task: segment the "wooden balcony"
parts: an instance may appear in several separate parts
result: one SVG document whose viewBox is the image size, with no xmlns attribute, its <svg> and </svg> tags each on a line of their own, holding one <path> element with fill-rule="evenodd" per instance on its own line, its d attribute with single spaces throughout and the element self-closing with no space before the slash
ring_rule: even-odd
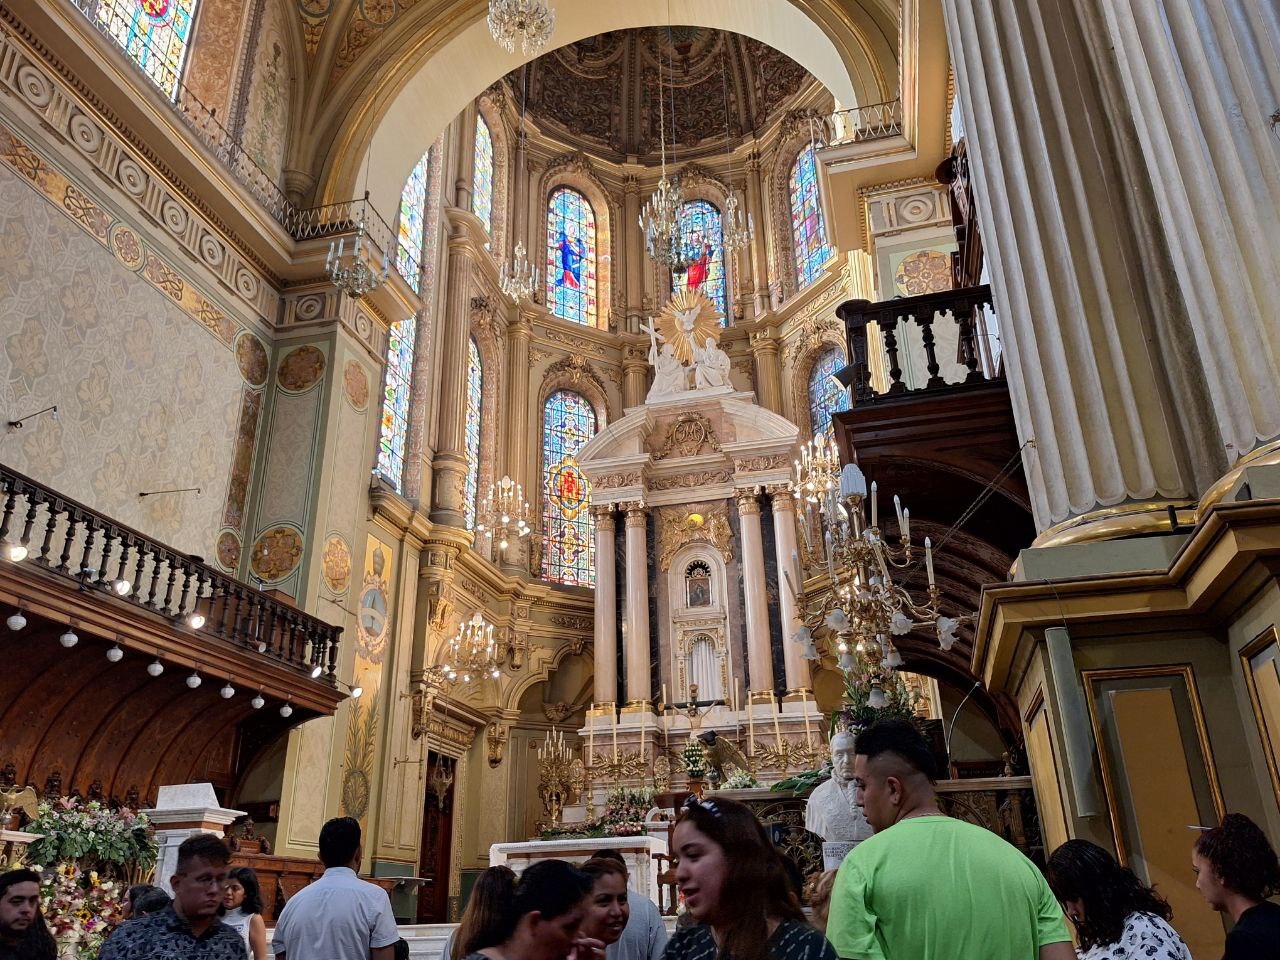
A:
<svg viewBox="0 0 1280 960">
<path fill-rule="evenodd" d="M 259 752 L 290 727 L 316 716 L 333 714 L 342 698 L 334 679 L 341 629 L 310 616 L 284 600 L 264 593 L 0 465 L 0 618 L 20 618 L 0 626 L 7 662 L 0 681 L 0 780 L 32 785 L 47 795 L 75 793 L 132 805 L 149 803 L 159 785 L 206 779 L 222 790 L 232 787 Z"/>
</svg>

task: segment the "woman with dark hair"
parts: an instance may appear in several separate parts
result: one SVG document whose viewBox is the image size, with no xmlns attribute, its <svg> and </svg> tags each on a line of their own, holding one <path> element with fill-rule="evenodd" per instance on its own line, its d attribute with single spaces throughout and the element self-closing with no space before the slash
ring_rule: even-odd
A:
<svg viewBox="0 0 1280 960">
<path fill-rule="evenodd" d="M 469 960 L 603 960 L 604 946 L 600 941 L 583 936 L 580 930 L 592 884 L 588 876 L 565 861 L 552 859 L 538 861 L 527 868 L 518 880 L 513 876 L 495 878 L 494 901 L 497 909 L 495 923 L 484 931 L 484 939 L 494 941 L 467 952 Z"/>
<path fill-rule="evenodd" d="M 221 921 L 236 930 L 244 938 L 249 954 L 249 960 L 267 960 L 268 955 L 265 924 L 261 915 L 264 907 L 259 884 L 254 869 L 246 867 L 236 867 L 229 871 L 223 902 L 224 913 Z"/>
<path fill-rule="evenodd" d="M 1241 814 L 1227 814 L 1219 826 L 1203 832 L 1195 844 L 1192 859 L 1197 888 L 1211 907 L 1230 916 L 1235 926 L 1227 936 L 1223 960 L 1278 960 L 1280 956 L 1280 906 L 1266 899 L 1280 892 L 1280 862 L 1265 834 L 1252 820 Z"/>
<path fill-rule="evenodd" d="M 1139 956 L 1145 960 L 1191 960 L 1191 953 L 1169 923 L 1173 913 L 1169 904 L 1130 870 L 1120 866 L 1108 851 L 1088 841 L 1076 839 L 1062 845 L 1049 857 L 1045 872 L 1051 889 L 1077 930 L 1080 960 L 1116 960 Z"/>
<path fill-rule="evenodd" d="M 674 853 L 678 858 L 676 877 L 688 911 L 699 924 L 677 932 L 669 944 L 663 960 L 693 960 L 714 955 L 720 960 L 836 960 L 836 953 L 822 934 L 807 924 L 780 855 L 760 823 L 746 806 L 730 799 L 699 800 L 691 797 L 679 816 L 673 834 Z"/>
<path fill-rule="evenodd" d="M 482 872 L 474 885 L 459 924 L 450 934 L 441 956 L 441 960 L 459 960 L 485 947 L 493 946 L 498 942 L 496 930 L 501 922 L 502 899 L 517 877 L 508 866 L 491 866 Z"/>
<path fill-rule="evenodd" d="M 599 941 L 605 945 L 607 960 L 615 960 L 616 950 L 611 949 L 621 938 L 630 917 L 627 882 L 628 878 L 625 866 L 616 860 L 604 858 L 593 858 L 584 863 L 580 869 L 593 881 L 586 912 L 581 929 L 582 936 Z"/>
</svg>

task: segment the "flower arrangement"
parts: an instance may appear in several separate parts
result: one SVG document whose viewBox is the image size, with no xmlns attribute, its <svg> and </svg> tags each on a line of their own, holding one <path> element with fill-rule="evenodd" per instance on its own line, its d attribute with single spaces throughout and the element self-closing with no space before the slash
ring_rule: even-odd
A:
<svg viewBox="0 0 1280 960">
<path fill-rule="evenodd" d="M 753 788 L 759 786 L 758 779 L 748 771 L 737 769 L 726 780 L 721 788 L 728 790 Z"/>
<path fill-rule="evenodd" d="M 907 686 L 900 674 L 894 671 L 881 675 L 855 669 L 844 671 L 844 707 L 833 718 L 833 728 L 859 729 L 869 726 L 879 720 L 893 718 L 910 719 L 914 717 L 919 696 Z M 873 684 L 883 694 L 884 706 L 871 706 Z"/>
<path fill-rule="evenodd" d="M 684 764 L 689 777 L 693 779 L 702 779 L 706 774 L 706 755 L 703 745 L 691 736 L 681 751 L 680 758 Z"/>
<path fill-rule="evenodd" d="M 57 801 L 40 803 L 36 819 L 26 829 L 43 837 L 27 847 L 27 857 L 30 862 L 49 864 L 73 863 L 91 871 L 109 872 L 122 877 L 132 870 L 149 871 L 156 863 L 157 850 L 149 820 L 145 815 L 125 808 L 114 810 L 96 801 L 83 802 L 75 798 L 62 798 Z"/>
<path fill-rule="evenodd" d="M 827 758 L 818 768 L 799 772 L 772 785 L 771 790 L 778 791 L 792 791 L 798 794 L 806 794 L 831 777 L 832 763 L 831 759 Z"/>
<path fill-rule="evenodd" d="M 123 918 L 123 887 L 114 880 L 100 878 L 95 870 L 84 871 L 73 862 L 64 862 L 52 869 L 42 871 L 41 896 L 42 913 L 59 947 L 59 956 L 68 960 L 95 960 L 108 934 Z"/>
</svg>

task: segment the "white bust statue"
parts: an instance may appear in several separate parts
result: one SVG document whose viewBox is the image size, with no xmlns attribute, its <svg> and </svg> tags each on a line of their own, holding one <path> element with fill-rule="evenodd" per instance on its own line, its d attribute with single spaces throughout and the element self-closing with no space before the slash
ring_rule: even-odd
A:
<svg viewBox="0 0 1280 960">
<path fill-rule="evenodd" d="M 814 790 L 807 801 L 805 826 L 810 831 L 822 837 L 824 841 L 824 861 L 830 856 L 838 857 L 834 864 L 827 862 L 825 867 L 832 870 L 852 847 L 871 836 L 873 831 L 856 802 L 856 788 L 853 783 L 855 739 L 850 733 L 839 732 L 831 739 L 832 777 Z M 828 847 L 842 849 L 828 851 Z"/>
<path fill-rule="evenodd" d="M 695 376 L 696 390 L 730 386 L 731 361 L 727 354 L 717 346 L 713 338 L 707 336 L 704 347 L 694 346 Z"/>
</svg>

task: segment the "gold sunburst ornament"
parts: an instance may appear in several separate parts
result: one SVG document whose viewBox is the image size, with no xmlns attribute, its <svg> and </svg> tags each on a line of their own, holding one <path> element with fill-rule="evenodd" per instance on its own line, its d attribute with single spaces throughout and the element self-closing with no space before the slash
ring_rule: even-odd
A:
<svg viewBox="0 0 1280 960">
<path fill-rule="evenodd" d="M 678 291 L 672 296 L 657 319 L 657 328 L 665 343 L 669 343 L 681 363 L 688 364 L 694 360 L 694 346 L 703 347 L 708 337 L 717 343 L 722 330 L 720 316 L 711 300 L 701 291 L 686 288 Z"/>
</svg>

